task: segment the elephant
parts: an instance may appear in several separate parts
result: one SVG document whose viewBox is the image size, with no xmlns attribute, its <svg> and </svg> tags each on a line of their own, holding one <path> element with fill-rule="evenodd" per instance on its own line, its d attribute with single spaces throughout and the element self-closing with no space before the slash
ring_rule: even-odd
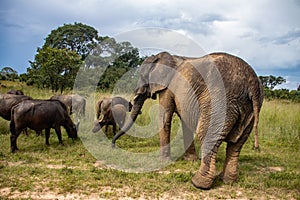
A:
<svg viewBox="0 0 300 200">
<path fill-rule="evenodd" d="M 183 139 L 185 150 L 185 158 L 193 158 L 197 157 L 194 144 L 194 137 L 193 133 L 196 133 L 196 141 L 200 141 L 201 163 L 199 169 L 192 178 L 192 182 L 195 187 L 203 189 L 210 189 L 216 177 L 221 178 L 225 184 L 238 180 L 238 158 L 243 145 L 254 128 L 255 136 L 255 148 L 259 147 L 257 138 L 258 134 L 259 113 L 261 109 L 264 94 L 262 85 L 260 81 L 252 67 L 239 57 L 221 52 L 209 54 L 198 58 L 194 58 L 172 55 L 167 52 L 162 52 L 145 59 L 140 68 L 140 73 L 131 113 L 123 127 L 114 137 L 112 141 L 112 146 L 114 147 L 117 139 L 130 129 L 137 117 L 146 99 L 150 98 L 155 100 L 159 95 L 159 103 L 160 107 L 158 116 L 160 143 L 160 156 L 164 159 L 170 159 L 170 132 L 173 113 L 177 114 L 181 120 L 183 132 Z M 216 157 L 218 149 L 223 141 L 227 142 L 226 153 L 226 160 L 222 171 L 218 177 L 216 174 Z"/>
<path fill-rule="evenodd" d="M 110 106 L 109 106 L 106 110 L 102 112 L 102 118 L 99 120 L 95 120 L 94 125 L 92 132 L 97 133 L 95 132 L 99 131 L 105 124 L 107 129 L 107 125 L 112 125 L 113 127 L 113 133 L 115 136 L 116 132 L 116 125 L 118 124 L 119 127 L 122 128 L 125 121 L 126 115 L 126 111 L 127 111 L 126 107 L 122 104 L 118 104 Z"/>
<path fill-rule="evenodd" d="M 100 101 L 97 103 L 97 107 L 96 116 L 98 120 L 102 112 L 108 112 L 105 110 L 109 109 L 110 106 L 113 106 L 117 104 L 121 104 L 125 106 L 126 110 L 130 112 L 132 108 L 132 106 L 131 102 L 126 100 L 126 99 L 122 97 L 117 96 L 112 98 L 105 97 Z"/>
</svg>

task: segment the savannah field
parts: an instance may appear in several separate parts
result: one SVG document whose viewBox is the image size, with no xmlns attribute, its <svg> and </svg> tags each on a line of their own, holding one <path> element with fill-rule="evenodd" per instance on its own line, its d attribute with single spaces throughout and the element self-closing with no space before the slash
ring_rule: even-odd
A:
<svg viewBox="0 0 300 200">
<path fill-rule="evenodd" d="M 59 145 L 55 132 L 51 130 L 50 146 L 46 146 L 44 134 L 37 137 L 33 131 L 29 131 L 29 136 L 21 134 L 18 139 L 18 146 L 20 150 L 13 155 L 10 151 L 10 139 L 9 122 L 0 118 L 0 199 L 150 199 L 300 199 L 300 103 L 294 103 L 287 101 L 265 101 L 260 115 L 259 131 L 260 153 L 253 150 L 254 137 L 252 133 L 243 148 L 239 160 L 239 178 L 237 182 L 227 185 L 216 179 L 212 189 L 208 190 L 201 190 L 194 188 L 191 182 L 191 178 L 200 165 L 200 161 L 194 162 L 184 160 L 176 157 L 165 166 L 159 169 L 141 173 L 117 170 L 117 166 L 109 163 L 125 163 L 127 158 L 120 156 L 111 149 L 108 144 L 112 137 L 112 128 L 108 129 L 106 135 L 100 132 L 96 133 L 91 133 L 94 117 L 94 101 L 110 94 L 97 93 L 89 95 L 85 119 L 81 120 L 80 128 L 78 132 L 80 139 L 74 141 L 68 138 L 62 127 L 64 145 Z M 122 149 L 133 154 L 145 153 L 159 150 L 159 138 L 157 133 L 149 138 L 140 138 L 126 135 L 118 140 L 117 146 Z M 147 100 L 140 115 L 137 120 L 137 125 L 149 127 L 142 134 L 153 133 L 152 122 L 155 124 L 156 101 Z M 4 93 L 11 88 L 22 89 L 26 94 L 35 98 L 46 99 L 54 94 L 48 90 L 40 90 L 17 83 L 1 82 L 6 88 L 1 87 L 0 92 Z M 218 151 L 217 164 L 217 171 L 221 172 L 225 158 L 225 143 L 223 143 Z M 172 128 L 172 138 L 176 138 L 176 133 L 180 134 L 180 126 L 179 119 L 175 116 Z M 140 166 L 146 163 L 144 167 L 151 167 L 148 160 L 134 160 L 131 167 Z M 173 144 L 175 146 L 183 146 L 183 142 Z M 171 152 L 181 151 L 171 147 Z M 140 132 L 135 132 L 137 137 Z"/>
</svg>

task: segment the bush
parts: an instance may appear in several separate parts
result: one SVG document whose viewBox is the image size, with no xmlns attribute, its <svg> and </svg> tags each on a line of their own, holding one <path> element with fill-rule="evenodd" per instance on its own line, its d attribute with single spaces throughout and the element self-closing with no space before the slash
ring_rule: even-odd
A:
<svg viewBox="0 0 300 200">
<path fill-rule="evenodd" d="M 286 100 L 290 100 L 294 102 L 300 102 L 300 91 L 293 90 L 289 91 L 288 89 L 282 89 L 272 90 L 268 88 L 265 88 L 264 90 L 265 94 L 265 98 L 268 100 L 277 99 Z"/>
</svg>

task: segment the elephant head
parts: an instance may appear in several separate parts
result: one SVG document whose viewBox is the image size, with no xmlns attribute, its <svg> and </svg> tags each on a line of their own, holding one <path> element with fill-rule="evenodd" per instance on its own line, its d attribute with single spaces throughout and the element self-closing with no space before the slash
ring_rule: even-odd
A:
<svg viewBox="0 0 300 200">
<path fill-rule="evenodd" d="M 162 52 L 154 56 L 147 58 L 142 64 L 139 78 L 137 87 L 135 92 L 135 96 L 133 101 L 133 105 L 129 119 L 126 122 L 124 126 L 115 136 L 112 141 L 112 145 L 114 146 L 117 139 L 130 129 L 137 117 L 140 112 L 145 101 L 148 98 L 156 99 L 157 93 L 168 88 L 169 85 L 176 72 L 177 65 L 176 61 L 173 56 L 166 52 Z"/>
</svg>

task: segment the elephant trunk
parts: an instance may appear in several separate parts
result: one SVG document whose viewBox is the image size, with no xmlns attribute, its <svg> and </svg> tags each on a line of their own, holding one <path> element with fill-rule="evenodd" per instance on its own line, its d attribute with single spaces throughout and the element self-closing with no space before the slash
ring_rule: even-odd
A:
<svg viewBox="0 0 300 200">
<path fill-rule="evenodd" d="M 136 96 L 134 100 L 134 104 L 132 108 L 131 113 L 128 120 L 126 122 L 119 132 L 113 137 L 112 142 L 112 147 L 115 147 L 115 143 L 118 138 L 125 134 L 131 127 L 132 126 L 141 110 L 144 103 L 147 98 L 147 96 L 143 94 L 140 94 Z"/>
</svg>

